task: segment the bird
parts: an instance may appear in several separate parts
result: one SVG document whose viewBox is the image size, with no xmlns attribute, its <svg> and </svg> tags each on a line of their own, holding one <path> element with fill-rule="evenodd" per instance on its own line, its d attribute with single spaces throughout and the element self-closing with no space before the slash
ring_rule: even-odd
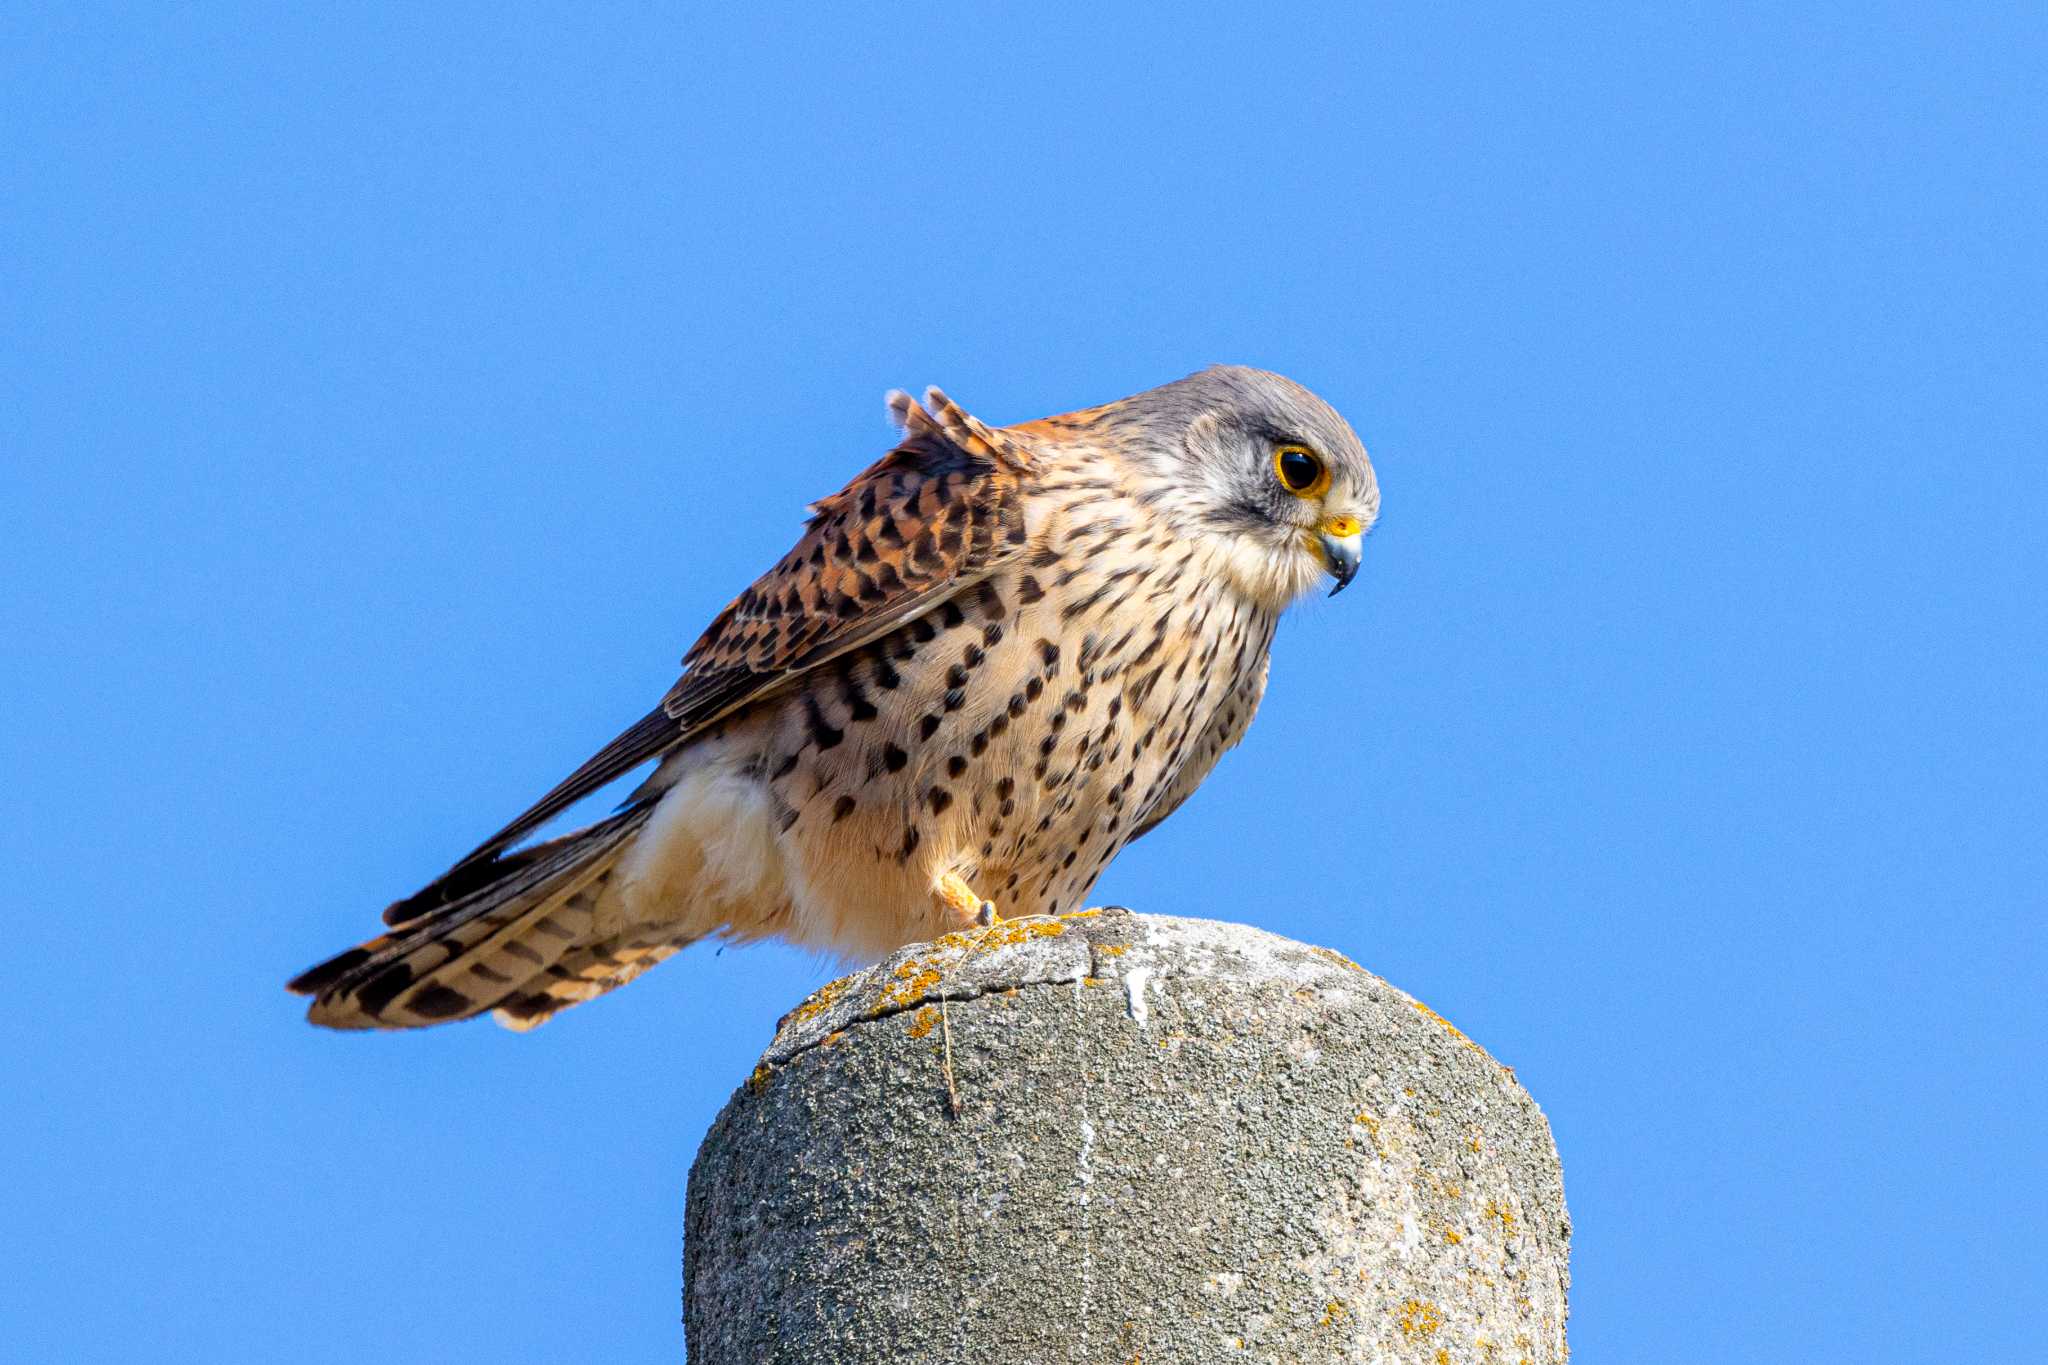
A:
<svg viewBox="0 0 2048 1365">
<path fill-rule="evenodd" d="M 1376 471 L 1352 426 L 1310 389 L 1272 372 L 1222 364 L 1118 401 L 1000 428 L 978 420 L 936 388 L 886 399 L 900 438 L 840 492 L 814 503 L 795 547 L 719 613 L 684 657 L 682 676 L 654 708 L 424 889 L 387 907 L 384 932 L 291 979 L 314 1024 L 339 1029 L 409 1029 L 482 1015 L 519 1031 L 625 984 L 693 942 L 779 940 L 859 961 L 976 925 L 1077 910 L 1112 857 L 1172 815 L 1243 735 L 1267 688 L 1270 647 L 1282 611 L 1328 578 L 1333 595 L 1352 582 L 1380 506 Z M 533 842 L 571 804 L 652 764 L 614 812 L 570 833 Z"/>
</svg>

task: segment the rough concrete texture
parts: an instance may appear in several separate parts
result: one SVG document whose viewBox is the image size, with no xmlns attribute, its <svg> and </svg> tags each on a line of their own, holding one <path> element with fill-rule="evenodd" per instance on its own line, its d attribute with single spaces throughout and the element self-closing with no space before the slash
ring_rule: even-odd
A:
<svg viewBox="0 0 2048 1365">
<path fill-rule="evenodd" d="M 694 1365 L 776 1362 L 1164 1365 L 1168 1362 L 1563 1362 L 1569 1227 L 1557 1157 L 1544 1116 L 1510 1072 L 1430 1009 L 1337 954 L 1237 925 L 1107 911 L 1016 921 L 906 949 L 878 966 L 823 987 L 784 1020 L 759 1069 L 715 1121 L 690 1175 L 684 1309 Z"/>
</svg>

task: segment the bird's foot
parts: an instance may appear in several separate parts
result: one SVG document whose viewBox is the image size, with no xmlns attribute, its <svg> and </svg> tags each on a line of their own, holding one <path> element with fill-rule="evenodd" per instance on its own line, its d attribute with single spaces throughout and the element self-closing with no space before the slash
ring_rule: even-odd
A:
<svg viewBox="0 0 2048 1365">
<path fill-rule="evenodd" d="M 933 895 L 943 914 L 960 928 L 987 928 L 1004 922 L 994 904 L 981 896 L 959 874 L 949 872 L 938 878 L 933 887 Z"/>
</svg>

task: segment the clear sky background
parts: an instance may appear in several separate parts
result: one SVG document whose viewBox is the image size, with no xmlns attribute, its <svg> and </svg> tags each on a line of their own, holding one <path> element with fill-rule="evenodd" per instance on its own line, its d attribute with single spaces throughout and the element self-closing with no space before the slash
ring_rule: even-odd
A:
<svg viewBox="0 0 2048 1365">
<path fill-rule="evenodd" d="M 684 1178 L 700 1137 L 790 1005 L 834 973 L 794 951 L 696 951 L 525 1038 L 481 1024 L 394 1037 L 317 1033 L 281 989 L 643 712 L 707 618 L 791 542 L 802 508 L 887 449 L 882 391 L 937 382 L 985 418 L 1009 422 L 1113 398 L 1227 359 L 1294 374 L 1351 416 L 1379 464 L 1386 508 L 1353 591 L 1285 623 L 1260 720 L 1193 803 L 1109 870 L 1099 900 L 1245 920 L 1342 950 L 1439 1009 L 1518 1071 L 1554 1124 L 1575 1225 L 1572 1339 L 1579 1362 L 2020 1360 L 2040 1349 L 2048 778 L 2048 164 L 2042 5 L 1331 6 L 653 7 L 117 7 L 27 4 L 0 17 L 0 837 L 8 1025 L 0 1034 L 0 1358 L 25 1361 L 676 1360 Z"/>
</svg>

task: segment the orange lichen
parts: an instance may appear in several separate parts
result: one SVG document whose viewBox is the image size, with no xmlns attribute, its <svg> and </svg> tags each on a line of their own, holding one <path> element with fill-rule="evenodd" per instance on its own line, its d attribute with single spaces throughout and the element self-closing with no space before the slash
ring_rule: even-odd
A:
<svg viewBox="0 0 2048 1365">
<path fill-rule="evenodd" d="M 1496 1200 L 1489 1199 L 1484 1207 L 1483 1216 L 1499 1221 L 1503 1239 L 1513 1236 L 1516 1219 L 1514 1212 Z"/>
<path fill-rule="evenodd" d="M 757 1066 L 746 1083 L 746 1088 L 750 1093 L 758 1094 L 764 1091 L 773 1074 L 771 1067 L 765 1062 Z"/>
<path fill-rule="evenodd" d="M 1335 964 L 1352 971 L 1363 973 L 1365 969 L 1354 961 L 1341 953 L 1329 948 L 1311 945 L 1309 951 Z"/>
<path fill-rule="evenodd" d="M 1328 1326 L 1342 1323 L 1349 1315 L 1349 1311 L 1341 1301 L 1331 1299 L 1326 1305 L 1319 1325 Z"/>
<path fill-rule="evenodd" d="M 1443 1321 L 1441 1313 L 1434 1305 L 1411 1298 L 1400 1307 L 1397 1323 L 1406 1338 L 1411 1339 L 1432 1335 L 1441 1328 Z"/>
<path fill-rule="evenodd" d="M 987 928 L 949 933 L 933 941 L 932 947 L 970 954 L 991 951 L 997 948 L 1016 945 L 1035 939 L 1062 936 L 1067 930 L 1059 919 L 1037 916 L 1002 921 Z"/>
<path fill-rule="evenodd" d="M 842 996 L 852 983 L 853 978 L 847 977 L 830 982 L 813 993 L 790 1013 L 785 1023 L 801 1023 L 815 1017 L 830 1007 Z"/>
<path fill-rule="evenodd" d="M 1464 1034 L 1454 1025 L 1427 1005 L 1418 1000 L 1411 999 L 1411 1003 L 1416 1010 L 1445 1030 L 1453 1037 L 1482 1056 L 1487 1055 L 1481 1047 Z"/>
<path fill-rule="evenodd" d="M 885 983 L 872 1010 L 873 1014 L 881 1014 L 893 1008 L 903 1008 L 918 1003 L 923 997 L 925 992 L 942 981 L 942 972 L 932 963 L 913 960 L 899 965 L 893 973 L 894 984 Z"/>
<path fill-rule="evenodd" d="M 1112 957 L 1119 957 L 1127 953 L 1127 945 L 1120 945 L 1111 944 L 1107 945 L 1100 945 L 1100 951 Z"/>
<path fill-rule="evenodd" d="M 933 1006 L 926 1005 L 919 1008 L 912 1017 L 908 1030 L 908 1036 L 913 1039 L 920 1039 L 928 1035 L 939 1022 L 941 1012 Z"/>
</svg>

